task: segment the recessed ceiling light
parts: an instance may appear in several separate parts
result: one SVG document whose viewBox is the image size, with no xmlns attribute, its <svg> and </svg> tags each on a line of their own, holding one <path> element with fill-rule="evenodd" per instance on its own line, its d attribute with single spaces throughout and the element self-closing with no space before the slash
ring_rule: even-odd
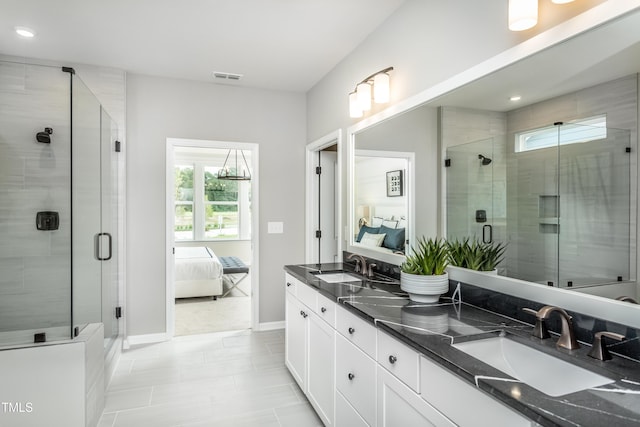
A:
<svg viewBox="0 0 640 427">
<path fill-rule="evenodd" d="M 35 36 L 35 32 L 31 29 L 26 27 L 18 26 L 15 29 L 16 33 L 21 36 L 25 38 L 32 38 Z"/>
<path fill-rule="evenodd" d="M 515 102 L 521 100 L 521 96 L 515 95 L 516 96 L 511 96 L 509 99 L 510 101 Z"/>
</svg>

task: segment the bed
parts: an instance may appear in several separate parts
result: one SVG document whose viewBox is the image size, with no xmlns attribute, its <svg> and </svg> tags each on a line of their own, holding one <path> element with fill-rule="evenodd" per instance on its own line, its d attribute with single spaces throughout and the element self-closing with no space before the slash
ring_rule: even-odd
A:
<svg viewBox="0 0 640 427">
<path fill-rule="evenodd" d="M 223 293 L 223 266 L 212 250 L 206 247 L 175 247 L 175 298 L 185 298 L 211 296 L 214 300 Z"/>
</svg>

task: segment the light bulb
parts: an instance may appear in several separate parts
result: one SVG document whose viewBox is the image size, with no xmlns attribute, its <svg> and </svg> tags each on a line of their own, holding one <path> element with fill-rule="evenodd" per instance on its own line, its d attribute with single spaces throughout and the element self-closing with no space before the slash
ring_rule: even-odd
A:
<svg viewBox="0 0 640 427">
<path fill-rule="evenodd" d="M 389 102 L 390 98 L 390 78 L 388 74 L 384 73 L 379 73 L 374 78 L 374 82 L 373 86 L 374 90 L 374 101 L 377 103 L 385 103 Z"/>
<path fill-rule="evenodd" d="M 364 82 L 357 85 L 356 89 L 357 97 L 358 102 L 362 111 L 367 111 L 371 109 L 371 86 L 368 82 Z"/>
<path fill-rule="evenodd" d="M 523 31 L 531 28 L 537 24 L 538 14 L 538 0 L 509 0 L 508 7 L 508 26 L 511 31 Z"/>
<path fill-rule="evenodd" d="M 356 92 L 351 92 L 349 95 L 349 107 L 350 117 L 353 118 L 359 118 L 363 116 L 363 112 L 359 104 Z"/>
<path fill-rule="evenodd" d="M 35 32 L 32 30 L 26 27 L 18 26 L 19 27 L 15 27 L 15 29 L 16 33 L 22 37 L 27 38 L 32 38 L 35 36 Z"/>
</svg>

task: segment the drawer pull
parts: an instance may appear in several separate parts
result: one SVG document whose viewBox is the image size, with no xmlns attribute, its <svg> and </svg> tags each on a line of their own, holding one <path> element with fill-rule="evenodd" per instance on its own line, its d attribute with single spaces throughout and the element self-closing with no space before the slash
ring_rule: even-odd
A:
<svg viewBox="0 0 640 427">
<path fill-rule="evenodd" d="M 286 284 L 287 287 L 290 287 L 292 284 L 288 282 Z"/>
<path fill-rule="evenodd" d="M 397 357 L 392 355 L 390 355 L 388 359 L 391 364 L 393 364 L 397 361 Z"/>
<path fill-rule="evenodd" d="M 304 311 L 300 311 L 300 314 L 304 317 L 302 318 L 306 318 L 308 316 Z"/>
<path fill-rule="evenodd" d="M 354 328 L 350 327 L 348 329 L 349 334 L 354 334 L 355 330 Z"/>
<path fill-rule="evenodd" d="M 321 307 L 321 312 L 324 313 L 328 310 L 324 307 Z"/>
<path fill-rule="evenodd" d="M 355 376 L 354 375 L 353 373 L 349 373 L 348 375 L 348 379 L 351 381 L 353 380 Z"/>
</svg>

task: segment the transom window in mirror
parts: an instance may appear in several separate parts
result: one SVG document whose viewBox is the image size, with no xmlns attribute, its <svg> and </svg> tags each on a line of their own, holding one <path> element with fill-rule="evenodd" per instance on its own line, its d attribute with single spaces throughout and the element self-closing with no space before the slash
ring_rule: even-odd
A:
<svg viewBox="0 0 640 427">
<path fill-rule="evenodd" d="M 174 235 L 176 241 L 235 240 L 251 239 L 251 217 L 250 213 L 251 193 L 251 186 L 250 181 L 241 181 L 219 180 L 217 176 L 224 160 L 223 158 L 219 165 L 214 165 L 208 162 L 198 161 L 187 164 L 176 164 L 175 171 L 175 195 L 174 199 L 175 207 Z"/>
<path fill-rule="evenodd" d="M 571 144 L 588 142 L 607 138 L 607 129 L 606 114 L 565 123 L 565 126 L 559 127 L 554 125 L 536 129 L 520 132 L 515 134 L 515 152 L 521 152 L 554 147 Z"/>
</svg>

